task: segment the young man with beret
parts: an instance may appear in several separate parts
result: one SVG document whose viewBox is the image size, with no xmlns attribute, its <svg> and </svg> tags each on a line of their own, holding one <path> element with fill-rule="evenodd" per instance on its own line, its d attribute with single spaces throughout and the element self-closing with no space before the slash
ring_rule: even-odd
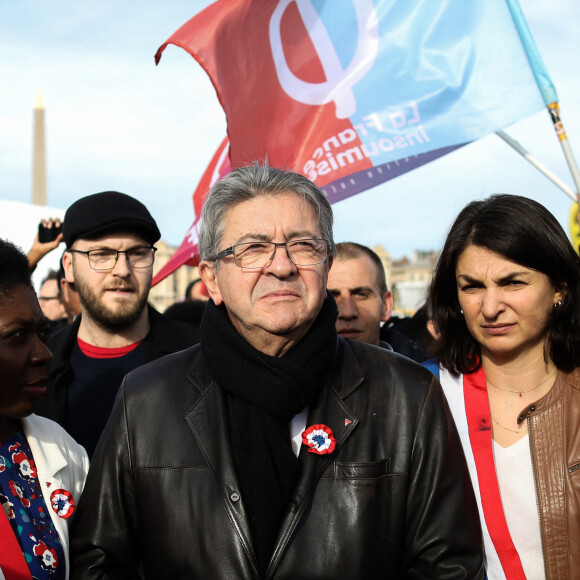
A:
<svg viewBox="0 0 580 580">
<path fill-rule="evenodd" d="M 156 223 L 143 203 L 123 193 L 108 191 L 83 197 L 71 205 L 65 214 L 63 233 L 67 249 L 62 259 L 66 279 L 78 292 L 81 304 L 81 315 L 67 328 L 51 337 L 48 345 L 54 354 L 47 394 L 38 409 L 38 413 L 59 422 L 92 455 L 110 413 L 119 386 L 126 373 L 154 359 L 181 350 L 198 342 L 197 331 L 192 327 L 169 319 L 147 304 L 152 279 L 155 250 L 154 243 L 161 237 Z"/>
</svg>

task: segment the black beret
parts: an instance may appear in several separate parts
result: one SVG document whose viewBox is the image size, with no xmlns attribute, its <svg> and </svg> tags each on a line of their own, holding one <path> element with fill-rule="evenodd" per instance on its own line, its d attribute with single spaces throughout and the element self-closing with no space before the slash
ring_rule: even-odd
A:
<svg viewBox="0 0 580 580">
<path fill-rule="evenodd" d="M 155 221 L 145 206 L 138 200 L 123 193 L 112 191 L 107 191 L 86 196 L 76 201 L 67 209 L 63 222 L 63 237 L 66 244 L 69 249 L 77 238 L 93 238 L 114 231 L 126 231 L 135 232 L 143 236 L 149 243 L 154 244 L 161 236 Z"/>
</svg>

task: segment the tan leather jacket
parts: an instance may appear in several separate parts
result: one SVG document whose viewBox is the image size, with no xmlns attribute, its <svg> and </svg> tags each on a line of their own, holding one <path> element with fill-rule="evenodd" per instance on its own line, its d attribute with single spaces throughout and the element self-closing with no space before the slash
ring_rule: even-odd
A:
<svg viewBox="0 0 580 580">
<path fill-rule="evenodd" d="M 570 374 L 558 373 L 554 386 L 546 396 L 524 409 L 518 418 L 518 423 L 527 419 L 535 480 L 547 580 L 565 580 L 580 577 L 580 368 Z"/>
</svg>

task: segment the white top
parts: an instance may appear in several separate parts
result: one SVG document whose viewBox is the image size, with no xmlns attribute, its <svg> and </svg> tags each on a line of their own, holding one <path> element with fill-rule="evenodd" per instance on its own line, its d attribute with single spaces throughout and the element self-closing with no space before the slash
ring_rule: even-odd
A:
<svg viewBox="0 0 580 580">
<path fill-rule="evenodd" d="M 499 488 L 506 520 L 510 534 L 521 560 L 527 580 L 545 580 L 545 575 L 541 540 L 540 523 L 529 442 L 529 434 L 513 444 L 505 448 L 493 441 L 494 458 Z"/>
<path fill-rule="evenodd" d="M 308 411 L 308 407 L 305 407 L 302 412 L 294 416 L 291 421 L 290 426 L 291 442 L 294 453 L 298 457 L 301 448 L 302 442 L 302 433 L 306 428 L 307 419 Z"/>
</svg>

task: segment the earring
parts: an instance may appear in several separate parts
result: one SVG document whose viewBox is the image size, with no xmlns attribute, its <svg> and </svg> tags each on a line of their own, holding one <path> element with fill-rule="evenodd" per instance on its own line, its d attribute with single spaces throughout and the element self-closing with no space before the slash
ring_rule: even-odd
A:
<svg viewBox="0 0 580 580">
<path fill-rule="evenodd" d="M 556 310 L 562 305 L 562 300 L 558 300 L 558 302 L 553 304 L 553 309 Z"/>
<path fill-rule="evenodd" d="M 460 310 L 460 311 L 463 316 L 464 312 L 461 308 Z"/>
</svg>

